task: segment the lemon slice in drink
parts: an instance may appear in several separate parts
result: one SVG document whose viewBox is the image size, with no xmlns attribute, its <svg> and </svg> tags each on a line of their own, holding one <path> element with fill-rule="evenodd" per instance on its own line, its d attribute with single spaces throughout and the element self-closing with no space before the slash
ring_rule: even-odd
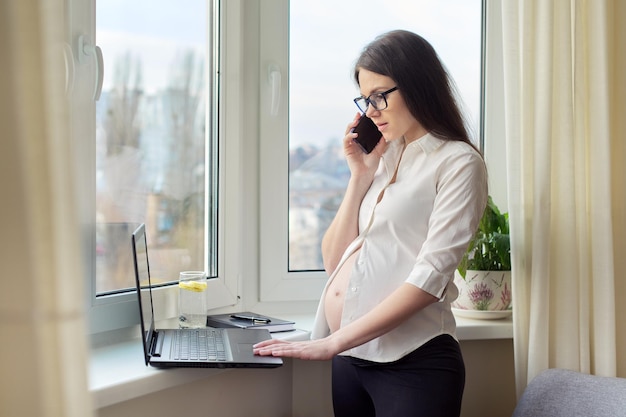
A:
<svg viewBox="0 0 626 417">
<path fill-rule="evenodd" d="M 207 287 L 207 283 L 205 282 L 190 281 L 188 282 L 179 282 L 179 288 L 195 292 L 201 292 L 205 291 Z"/>
</svg>

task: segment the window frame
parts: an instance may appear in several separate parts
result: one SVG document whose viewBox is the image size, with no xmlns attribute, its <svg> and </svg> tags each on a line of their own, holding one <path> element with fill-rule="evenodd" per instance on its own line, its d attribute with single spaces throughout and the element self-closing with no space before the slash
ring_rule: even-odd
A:
<svg viewBox="0 0 626 417">
<path fill-rule="evenodd" d="M 241 233 L 230 233 L 239 227 L 238 211 L 227 208 L 239 206 L 240 194 L 227 191 L 236 189 L 239 163 L 238 150 L 241 140 L 240 133 L 221 126 L 237 126 L 235 120 L 241 117 L 233 106 L 225 100 L 231 90 L 239 87 L 238 43 L 222 44 L 222 40 L 239 39 L 244 28 L 240 14 L 229 11 L 238 7 L 238 3 L 207 0 L 207 22 L 217 26 L 216 37 L 207 30 L 208 68 L 207 88 L 213 104 L 207 107 L 207 159 L 210 153 L 217 151 L 217 162 L 206 167 L 215 166 L 218 171 L 217 199 L 219 207 L 217 239 L 217 277 L 208 280 L 208 305 L 212 308 L 235 306 L 240 302 L 239 288 L 240 266 L 236 256 L 228 255 L 237 253 L 241 244 Z M 139 323 L 137 296 L 134 291 L 102 296 L 96 296 L 95 249 L 95 102 L 92 97 L 96 69 L 94 60 L 79 60 L 78 38 L 85 34 L 97 44 L 96 31 L 95 1 L 67 0 L 67 42 L 71 46 L 73 65 L 73 85 L 68 95 L 71 112 L 71 128 L 75 152 L 75 170 L 78 180 L 78 195 L 91 197 L 77 200 L 80 215 L 85 301 L 87 316 L 87 332 L 92 335 L 134 326 Z M 154 289 L 155 319 L 160 320 L 176 317 L 178 292 L 175 284 Z M 209 135 L 218 135 L 217 149 L 210 149 Z M 236 79 L 224 87 L 220 78 Z M 209 248 L 210 241 L 205 237 L 205 247 Z M 207 212 L 204 223 L 209 227 Z M 211 114 L 211 108 L 215 108 L 215 114 Z"/>
<path fill-rule="evenodd" d="M 260 16 L 260 67 L 259 86 L 261 98 L 260 103 L 260 141 L 263 145 L 260 150 L 260 216 L 262 220 L 260 226 L 260 302 L 317 301 L 329 277 L 324 271 L 288 271 L 289 260 L 288 255 L 288 207 L 288 166 L 289 145 L 288 136 L 288 119 L 289 51 L 289 23 L 289 0 L 264 0 Z M 479 146 L 486 154 L 484 138 L 491 125 L 485 122 L 486 57 L 486 27 L 492 24 L 486 18 L 495 19 L 495 15 L 488 13 L 488 0 L 482 0 L 481 7 L 481 105 Z M 270 72 L 279 68 L 281 76 L 281 84 L 279 105 L 277 113 L 272 115 L 271 104 L 272 90 Z"/>
<path fill-rule="evenodd" d="M 482 84 L 483 104 L 481 121 L 483 125 L 481 143 L 489 175 L 488 185 L 490 194 L 498 206 L 504 212 L 508 212 L 508 184 L 506 139 L 504 91 L 505 93 L 503 58 L 502 6 L 500 1 L 483 0 L 483 69 Z"/>
<path fill-rule="evenodd" d="M 218 118 L 219 150 L 218 278 L 213 280 L 208 305 L 217 312 L 250 309 L 268 313 L 295 314 L 314 312 L 327 278 L 325 272 L 287 272 L 288 258 L 288 174 L 288 114 L 285 110 L 288 102 L 287 88 L 280 89 L 278 114 L 272 114 L 270 72 L 279 69 L 283 87 L 289 83 L 288 61 L 289 0 L 270 0 L 256 1 L 230 0 L 220 3 L 220 64 L 217 72 L 219 97 Z M 89 101 L 89 92 L 93 85 L 93 66 L 75 60 L 74 93 L 71 103 L 73 113 L 91 106 L 87 113 L 86 122 L 72 126 L 73 137 L 93 140 L 76 140 L 77 155 L 89 156 L 76 161 L 77 172 L 89 173 L 79 179 L 79 195 L 94 195 L 77 203 L 80 209 L 86 277 L 95 276 L 95 231 L 93 215 L 95 210 L 95 185 L 95 157 L 95 103 Z M 503 127 L 494 125 L 494 111 L 503 111 L 498 105 L 501 85 L 490 78 L 502 69 L 493 66 L 501 52 L 488 35 L 483 52 L 483 79 L 482 92 L 485 102 L 483 136 L 488 167 L 492 161 L 504 161 Z M 85 294 L 90 334 L 134 326 L 139 322 L 135 293 L 130 292 L 103 300 L 92 297 L 94 283 L 86 278 Z M 68 37 L 75 54 L 77 35 L 88 32 L 95 40 L 95 7 L 92 1 L 68 0 L 71 22 Z M 176 315 L 177 293 L 172 286 L 155 290 L 155 310 L 158 320 L 172 318 Z M 483 0 L 483 12 L 486 16 L 483 31 L 489 31 L 498 18 L 492 2 Z M 504 178 L 506 167 L 499 162 L 490 171 L 490 178 Z M 501 195 L 497 200 L 506 202 L 506 186 L 500 183 Z M 281 40 L 279 49 L 275 47 L 277 36 Z"/>
<path fill-rule="evenodd" d="M 264 1 L 260 13 L 260 43 L 259 47 L 261 58 L 259 85 L 261 99 L 259 107 L 260 121 L 260 130 L 259 135 L 261 144 L 259 156 L 261 162 L 259 175 L 261 187 L 260 204 L 260 233 L 261 237 L 260 254 L 260 298 L 261 302 L 290 301 L 313 301 L 319 298 L 327 279 L 327 275 L 324 271 L 288 272 L 288 221 L 288 174 L 288 161 L 289 149 L 288 116 L 289 54 L 289 34 L 289 0 L 272 0 Z M 272 74 L 275 70 L 280 72 L 280 86 L 272 85 Z M 279 93 L 278 108 L 272 108 L 272 99 Z"/>
</svg>

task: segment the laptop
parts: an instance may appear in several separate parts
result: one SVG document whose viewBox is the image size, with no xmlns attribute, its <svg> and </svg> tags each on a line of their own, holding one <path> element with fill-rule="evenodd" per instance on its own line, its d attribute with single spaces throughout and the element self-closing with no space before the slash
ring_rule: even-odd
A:
<svg viewBox="0 0 626 417">
<path fill-rule="evenodd" d="M 154 316 L 145 224 L 141 224 L 132 234 L 132 245 L 143 348 L 146 365 L 165 368 L 193 367 L 212 368 L 273 368 L 283 365 L 282 358 L 253 355 L 252 346 L 260 341 L 272 338 L 268 329 L 207 328 L 193 329 L 156 329 Z"/>
</svg>

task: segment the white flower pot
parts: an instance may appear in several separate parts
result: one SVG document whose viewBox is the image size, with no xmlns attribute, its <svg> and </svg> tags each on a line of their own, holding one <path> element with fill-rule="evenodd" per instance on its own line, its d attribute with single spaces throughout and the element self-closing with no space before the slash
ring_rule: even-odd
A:
<svg viewBox="0 0 626 417">
<path fill-rule="evenodd" d="M 465 279 L 463 279 L 457 270 L 455 274 L 454 282 L 459 291 L 459 295 L 457 299 L 452 302 L 452 307 L 458 309 L 484 311 L 500 311 L 509 309 L 511 302 L 511 271 L 481 271 L 467 270 Z"/>
</svg>

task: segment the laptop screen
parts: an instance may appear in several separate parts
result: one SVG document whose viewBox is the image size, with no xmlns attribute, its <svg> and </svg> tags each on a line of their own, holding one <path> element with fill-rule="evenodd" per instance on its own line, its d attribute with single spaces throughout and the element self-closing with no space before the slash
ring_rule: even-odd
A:
<svg viewBox="0 0 626 417">
<path fill-rule="evenodd" d="M 154 326 L 154 318 L 149 268 L 147 246 L 147 242 L 145 232 L 145 224 L 141 224 L 134 232 L 132 236 L 132 244 L 136 283 L 141 320 L 140 321 L 142 333 L 144 337 L 143 341 L 146 364 L 149 362 L 151 341 L 153 336 Z"/>
</svg>

